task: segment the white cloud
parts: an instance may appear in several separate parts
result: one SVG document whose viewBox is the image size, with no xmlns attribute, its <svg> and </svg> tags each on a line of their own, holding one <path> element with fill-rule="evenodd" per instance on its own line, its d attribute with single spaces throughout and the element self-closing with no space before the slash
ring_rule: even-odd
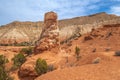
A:
<svg viewBox="0 0 120 80">
<path fill-rule="evenodd" d="M 112 6 L 110 12 L 111 14 L 115 14 L 120 16 L 120 6 Z"/>
</svg>

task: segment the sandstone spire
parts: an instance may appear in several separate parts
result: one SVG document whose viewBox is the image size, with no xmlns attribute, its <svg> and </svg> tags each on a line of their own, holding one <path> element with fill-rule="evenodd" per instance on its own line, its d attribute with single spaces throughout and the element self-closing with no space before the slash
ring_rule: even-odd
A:
<svg viewBox="0 0 120 80">
<path fill-rule="evenodd" d="M 47 12 L 46 14 L 45 12 L 44 21 L 44 26 L 42 30 L 42 32 L 37 44 L 36 44 L 35 48 L 35 52 L 37 53 L 47 50 L 49 50 L 59 45 L 59 31 L 58 27 L 57 14 L 54 12 Z"/>
</svg>

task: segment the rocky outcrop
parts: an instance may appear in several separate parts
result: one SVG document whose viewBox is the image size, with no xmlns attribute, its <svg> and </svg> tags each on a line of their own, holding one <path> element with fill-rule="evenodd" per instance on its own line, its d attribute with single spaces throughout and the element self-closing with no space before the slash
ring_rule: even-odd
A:
<svg viewBox="0 0 120 80">
<path fill-rule="evenodd" d="M 85 36 L 84 39 L 84 41 L 92 40 L 93 38 L 90 36 Z"/>
<path fill-rule="evenodd" d="M 36 45 L 35 49 L 35 53 L 41 52 L 42 51 L 49 50 L 56 47 L 57 46 L 59 46 L 59 31 L 57 18 L 57 14 L 53 12 L 49 12 L 45 14 L 44 23 L 44 27 L 43 27 L 41 35 Z"/>
<path fill-rule="evenodd" d="M 108 24 L 108 26 L 112 25 L 116 25 L 120 24 L 120 18 L 115 18 L 115 19 L 103 21 L 97 22 L 93 22 L 92 24 L 90 23 L 91 24 L 77 25 L 68 26 L 66 27 L 61 29 L 60 32 L 60 39 L 61 41 L 65 41 L 69 39 L 69 37 L 70 39 L 72 35 L 73 36 L 72 40 L 73 39 L 78 36 L 75 35 L 81 35 L 91 32 L 91 31 L 96 29 L 99 28 L 106 27 Z M 71 29 L 73 31 L 67 31 Z M 64 40 L 63 38 L 64 36 Z"/>
<path fill-rule="evenodd" d="M 33 79 L 38 76 L 38 75 L 35 70 L 34 67 L 35 69 L 35 60 L 30 61 L 32 60 L 28 61 L 26 61 L 20 68 L 18 72 L 18 74 L 21 80 L 29 80 L 27 79 L 31 80 L 35 80 Z"/>
</svg>

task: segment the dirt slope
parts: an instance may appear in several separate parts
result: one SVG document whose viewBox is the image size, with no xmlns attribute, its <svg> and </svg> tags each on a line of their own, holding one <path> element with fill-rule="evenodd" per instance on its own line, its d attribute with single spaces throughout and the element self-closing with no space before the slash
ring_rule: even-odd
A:
<svg viewBox="0 0 120 80">
<path fill-rule="evenodd" d="M 119 80 L 120 78 L 120 72 L 119 65 L 120 67 L 118 60 L 117 63 L 112 63 L 114 62 L 110 63 L 102 64 L 96 64 L 98 65 L 94 64 L 86 65 L 78 67 L 68 68 L 60 70 L 57 70 L 53 72 L 48 73 L 44 75 L 43 75 L 40 77 L 34 80 Z"/>
<path fill-rule="evenodd" d="M 73 55 L 73 59 L 72 57 L 68 57 L 68 63 L 65 62 L 65 60 L 61 60 L 61 62 L 59 62 L 59 65 L 63 66 L 62 68 L 46 74 L 44 74 L 41 76 L 35 79 L 36 80 L 119 80 L 120 78 L 120 72 L 119 65 L 120 67 L 119 61 L 120 63 L 120 57 L 114 56 L 115 51 L 120 50 L 120 41 L 119 43 L 120 37 L 120 25 L 118 24 L 114 24 L 112 25 L 106 25 L 102 28 L 100 28 L 84 35 L 81 37 L 75 40 L 73 40 L 69 43 L 67 44 L 72 44 L 72 46 L 68 45 L 65 44 L 62 48 L 66 50 L 66 51 L 69 50 L 71 51 L 67 54 Z M 81 57 L 82 58 L 78 61 L 75 61 L 74 54 L 75 47 L 76 45 L 80 47 L 81 51 L 80 53 Z M 100 63 L 96 64 L 93 64 L 93 60 L 97 58 L 100 58 Z M 71 64 L 71 61 L 73 65 L 68 67 L 68 66 L 65 65 Z"/>
</svg>

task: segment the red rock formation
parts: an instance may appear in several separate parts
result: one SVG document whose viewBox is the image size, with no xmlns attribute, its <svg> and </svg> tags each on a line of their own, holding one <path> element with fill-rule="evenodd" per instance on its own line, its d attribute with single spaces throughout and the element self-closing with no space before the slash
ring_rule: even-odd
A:
<svg viewBox="0 0 120 80">
<path fill-rule="evenodd" d="M 44 21 L 44 29 L 43 27 L 42 32 L 37 44 L 35 48 L 35 53 L 41 52 L 46 50 L 50 50 L 50 49 L 54 48 L 59 45 L 59 31 L 58 27 L 57 14 L 53 12 L 49 12 L 45 14 Z"/>
</svg>

